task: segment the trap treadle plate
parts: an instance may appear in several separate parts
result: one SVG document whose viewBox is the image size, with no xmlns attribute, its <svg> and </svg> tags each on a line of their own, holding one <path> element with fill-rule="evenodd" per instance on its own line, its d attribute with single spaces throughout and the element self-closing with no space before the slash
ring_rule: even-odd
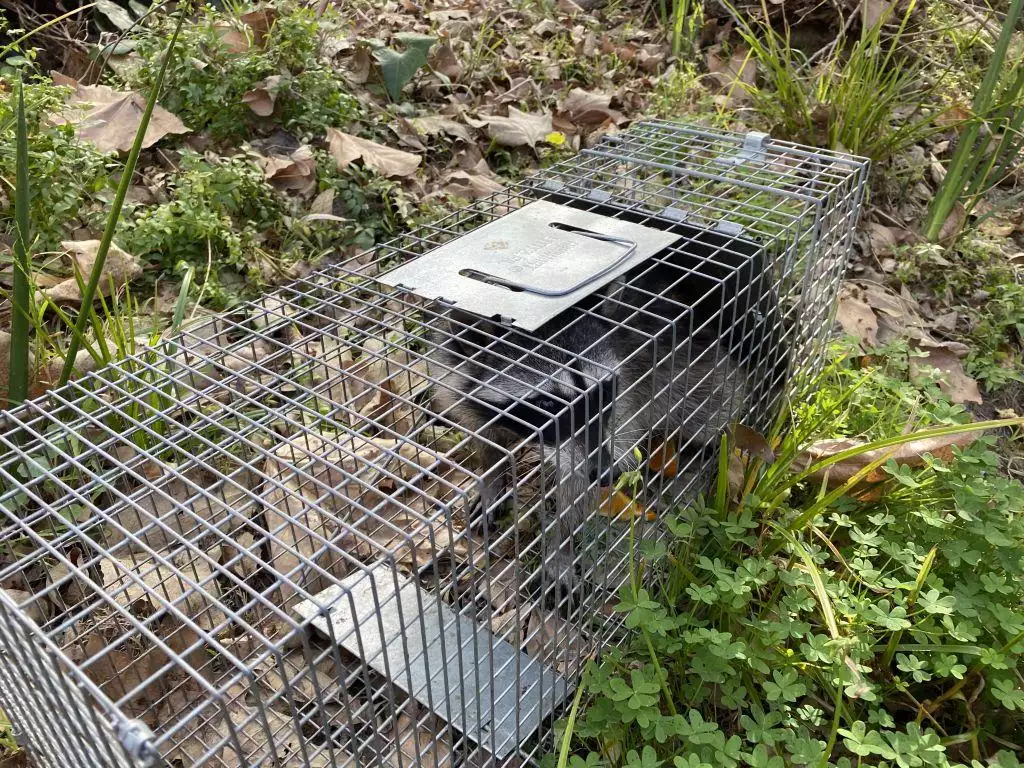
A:
<svg viewBox="0 0 1024 768">
<path fill-rule="evenodd" d="M 460 616 L 416 584 L 401 577 L 384 564 L 369 572 L 352 574 L 312 598 L 296 605 L 294 610 L 327 637 L 331 637 L 428 709 L 501 759 L 517 748 L 566 697 L 567 681 L 549 667 L 526 655 L 465 617 Z"/>
<path fill-rule="evenodd" d="M 378 278 L 383 283 L 491 319 L 532 331 L 590 294 L 675 242 L 680 236 L 653 228 L 541 200 L 527 205 L 444 244 Z"/>
</svg>

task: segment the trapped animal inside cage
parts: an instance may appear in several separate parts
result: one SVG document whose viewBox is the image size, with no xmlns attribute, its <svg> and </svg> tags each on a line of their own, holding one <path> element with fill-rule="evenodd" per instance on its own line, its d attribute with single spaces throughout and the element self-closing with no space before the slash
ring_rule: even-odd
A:
<svg viewBox="0 0 1024 768">
<path fill-rule="evenodd" d="M 570 585 L 584 577 L 572 544 L 584 521 L 596 511 L 603 493 L 625 471 L 639 470 L 637 456 L 650 457 L 665 445 L 680 455 L 663 457 L 659 467 L 645 466 L 642 504 L 653 511 L 677 504 L 700 486 L 697 476 L 729 421 L 741 414 L 766 420 L 777 403 L 790 359 L 782 342 L 785 330 L 766 252 L 757 242 L 740 236 L 636 214 L 604 204 L 597 212 L 606 216 L 628 216 L 677 235 L 673 244 L 531 333 L 453 309 L 431 328 L 429 353 L 440 378 L 431 393 L 432 409 L 477 437 L 477 457 L 483 480 L 475 510 L 478 522 L 493 523 L 505 501 L 514 497 L 517 471 L 509 448 L 528 440 L 537 443 L 552 472 L 553 514 L 541 524 L 548 533 L 541 561 L 546 590 L 558 602 Z M 665 472 L 667 464 L 687 471 Z"/>
<path fill-rule="evenodd" d="M 554 725 L 595 651 L 629 638 L 616 595 L 674 519 L 662 510 L 683 505 L 700 490 L 719 431 L 733 419 L 764 430 L 785 387 L 820 364 L 867 177 L 865 161 L 824 150 L 669 123 L 639 123 L 520 183 L 458 208 L 367 253 L 352 255 L 226 314 L 202 317 L 175 336 L 0 416 L 0 702 L 39 768 L 118 768 L 155 763 L 186 767 L 369 765 L 537 766 L 553 747 Z M 457 265 L 486 276 L 452 304 L 387 277 L 538 203 L 554 204 L 616 240 L 580 239 L 576 264 L 616 265 L 555 311 L 527 314 L 523 286 L 557 287 L 549 250 L 529 252 L 526 276 L 479 257 L 491 245 L 516 253 L 524 240 L 486 236 L 472 260 Z M 547 229 L 535 242 L 565 243 L 565 233 Z M 514 295 L 515 312 L 494 297 L 499 290 Z M 649 237 L 623 235 L 632 223 L 654 233 Z M 618 493 L 600 493 L 622 471 Z M 638 245 L 625 262 L 624 238 Z"/>
</svg>

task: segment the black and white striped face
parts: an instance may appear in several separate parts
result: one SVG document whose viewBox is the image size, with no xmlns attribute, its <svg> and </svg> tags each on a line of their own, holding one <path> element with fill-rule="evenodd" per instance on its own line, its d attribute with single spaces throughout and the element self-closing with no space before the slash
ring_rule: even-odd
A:
<svg viewBox="0 0 1024 768">
<path fill-rule="evenodd" d="M 471 421 L 488 430 L 497 430 L 517 440 L 538 442 L 550 450 L 545 452 L 565 462 L 571 454 L 574 469 L 594 479 L 610 470 L 610 451 L 602 449 L 616 398 L 618 362 L 610 344 L 602 347 L 600 340 L 608 326 L 598 321 L 577 324 L 547 343 L 514 331 L 498 337 L 485 337 L 481 334 L 458 346 L 458 370 L 464 397 L 459 408 L 473 412 Z M 586 344 L 591 339 L 599 340 L 594 345 Z"/>
<path fill-rule="evenodd" d="M 480 414 L 484 419 L 490 406 L 494 425 L 526 440 L 537 439 L 548 447 L 557 448 L 569 441 L 581 442 L 586 455 L 590 455 L 601 443 L 614 403 L 616 388 L 615 376 L 610 374 L 597 378 L 592 370 L 589 376 L 574 367 L 559 371 L 551 378 L 536 388 L 514 394 L 506 390 L 485 387 L 481 393 Z"/>
</svg>

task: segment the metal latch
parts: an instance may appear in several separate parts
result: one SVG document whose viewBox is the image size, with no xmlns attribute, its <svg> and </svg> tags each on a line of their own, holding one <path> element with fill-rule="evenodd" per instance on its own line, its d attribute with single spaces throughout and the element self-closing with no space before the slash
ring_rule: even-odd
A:
<svg viewBox="0 0 1024 768">
<path fill-rule="evenodd" d="M 738 165 L 748 162 L 763 162 L 771 135 L 761 132 L 749 132 L 744 137 L 740 150 L 735 154 L 716 158 L 716 162 L 723 165 Z"/>
</svg>

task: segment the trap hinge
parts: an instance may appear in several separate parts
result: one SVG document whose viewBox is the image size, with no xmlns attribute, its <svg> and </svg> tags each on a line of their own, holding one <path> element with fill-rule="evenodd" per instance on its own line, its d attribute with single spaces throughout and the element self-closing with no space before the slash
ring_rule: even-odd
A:
<svg viewBox="0 0 1024 768">
<path fill-rule="evenodd" d="M 156 764 L 159 754 L 154 745 L 155 738 L 153 733 L 146 724 L 138 720 L 122 720 L 114 724 L 115 736 L 124 749 L 126 754 L 134 763 L 142 768 L 149 768 Z"/>
<path fill-rule="evenodd" d="M 744 137 L 740 150 L 734 154 L 716 158 L 716 162 L 723 165 L 738 165 L 748 162 L 763 162 L 768 144 L 771 138 L 769 134 L 761 132 L 748 132 Z"/>
</svg>

